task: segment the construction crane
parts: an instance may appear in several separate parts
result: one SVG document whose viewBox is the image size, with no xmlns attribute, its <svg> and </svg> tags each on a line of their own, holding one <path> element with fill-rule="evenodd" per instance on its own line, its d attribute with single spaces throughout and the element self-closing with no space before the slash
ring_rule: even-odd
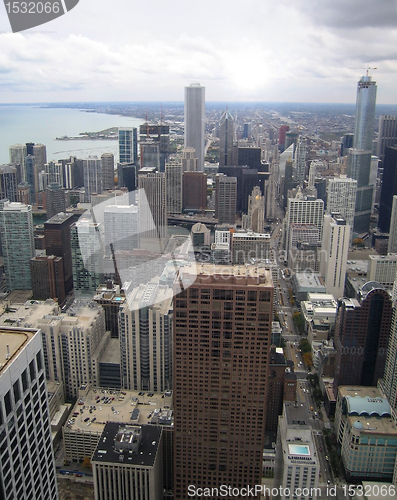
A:
<svg viewBox="0 0 397 500">
<path fill-rule="evenodd" d="M 112 258 L 114 266 L 115 275 L 114 279 L 114 283 L 117 285 L 122 286 L 121 280 L 120 277 L 117 266 L 114 249 L 113 243 L 110 243 L 110 251 L 111 249 Z"/>
<path fill-rule="evenodd" d="M 356 70 L 358 69 L 362 70 L 360 69 L 365 69 L 366 71 L 366 76 L 369 76 L 369 71 L 371 70 L 375 70 L 379 69 L 376 67 L 372 67 L 368 66 L 364 68 L 362 67 L 350 67 L 347 69 L 352 69 Z"/>
</svg>

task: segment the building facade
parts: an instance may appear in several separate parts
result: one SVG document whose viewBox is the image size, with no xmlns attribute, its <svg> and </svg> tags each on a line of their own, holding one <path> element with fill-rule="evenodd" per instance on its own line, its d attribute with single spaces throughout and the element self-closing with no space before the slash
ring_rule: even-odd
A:
<svg viewBox="0 0 397 500">
<path fill-rule="evenodd" d="M 204 171 L 204 157 L 205 135 L 205 87 L 195 83 L 185 88 L 185 102 L 184 115 L 185 131 L 184 146 L 194 148 L 198 159 L 197 166 L 198 171 Z"/>
<path fill-rule="evenodd" d="M 119 326 L 120 349 L 123 354 L 121 359 L 122 386 L 130 390 L 151 391 L 163 391 L 172 389 L 172 324 L 173 320 L 172 301 L 172 291 L 166 286 L 160 285 L 158 279 L 153 279 L 149 283 L 141 285 L 129 293 L 124 304 L 120 309 Z M 129 353 L 128 357 L 124 353 Z"/>
<path fill-rule="evenodd" d="M 233 177 L 229 177 L 223 174 L 217 174 L 215 177 L 215 216 L 218 220 L 218 224 L 235 224 L 237 199 L 237 178 Z"/>
<path fill-rule="evenodd" d="M 267 394 L 267 382 L 273 308 L 273 284 L 270 272 L 253 266 L 229 266 L 199 265 L 193 264 L 180 270 L 185 280 L 191 276 L 192 285 L 176 297 L 174 305 L 174 499 L 185 500 L 189 485 L 200 487 L 220 487 L 223 483 L 235 487 L 259 484 L 261 478 Z"/>
<path fill-rule="evenodd" d="M 1 347 L 0 400 L 1 405 L 0 442 L 1 451 L 0 460 L 0 497 L 9 500 L 21 499 L 58 500 L 56 472 L 51 434 L 49 407 L 45 377 L 43 354 L 40 331 L 32 329 L 12 328 L 1 328 Z"/>
<path fill-rule="evenodd" d="M 20 203 L 9 202 L 5 202 L 0 213 L 0 228 L 7 290 L 31 290 L 32 286 L 31 280 L 30 261 L 35 255 L 34 248 L 33 222 L 31 205 L 24 205 Z"/>
<path fill-rule="evenodd" d="M 381 285 L 375 282 L 368 282 L 362 287 L 357 299 L 341 299 L 338 303 L 338 313 L 335 328 L 335 339 L 334 344 L 337 352 L 334 385 L 335 393 L 339 385 L 362 385 L 367 386 L 376 385 L 379 379 L 383 377 L 392 316 L 392 303 L 390 295 Z"/>
</svg>

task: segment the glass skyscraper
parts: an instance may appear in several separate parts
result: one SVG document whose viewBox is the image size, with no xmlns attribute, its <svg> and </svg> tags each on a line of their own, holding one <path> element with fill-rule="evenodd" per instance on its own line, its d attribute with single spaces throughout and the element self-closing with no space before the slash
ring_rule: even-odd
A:
<svg viewBox="0 0 397 500">
<path fill-rule="evenodd" d="M 368 232 L 372 210 L 374 184 L 370 184 L 372 144 L 374 129 L 374 124 L 376 100 L 376 82 L 373 82 L 370 76 L 366 75 L 361 78 L 358 83 L 356 105 L 355 130 L 354 129 L 353 148 L 349 150 L 347 164 L 347 173 L 349 177 L 357 180 L 357 191 L 354 222 L 354 230 L 357 234 Z"/>
<path fill-rule="evenodd" d="M 137 161 L 137 155 L 138 157 L 137 148 L 137 128 L 127 127 L 125 128 L 119 128 L 119 163 L 133 163 Z"/>
</svg>

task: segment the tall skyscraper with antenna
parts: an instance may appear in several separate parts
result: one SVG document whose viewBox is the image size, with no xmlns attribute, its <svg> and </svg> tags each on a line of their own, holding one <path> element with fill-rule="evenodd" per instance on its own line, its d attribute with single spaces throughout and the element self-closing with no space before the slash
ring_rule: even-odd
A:
<svg viewBox="0 0 397 500">
<path fill-rule="evenodd" d="M 367 69 L 367 75 L 361 77 L 358 83 L 357 91 L 355 125 L 353 143 L 353 148 L 349 150 L 347 164 L 347 175 L 352 178 L 357 180 L 357 191 L 354 224 L 354 232 L 360 233 L 368 232 L 370 224 L 370 218 L 372 211 L 372 205 L 374 185 L 370 183 L 370 179 L 372 148 L 372 143 L 374 131 L 374 125 L 377 87 L 376 84 L 369 75 Z"/>
<path fill-rule="evenodd" d="M 205 122 L 205 89 L 206 88 L 197 83 L 195 83 L 185 88 L 185 102 L 184 117 L 185 127 L 184 146 L 195 148 L 197 159 L 198 157 L 198 171 L 204 171 L 204 160 Z"/>
</svg>

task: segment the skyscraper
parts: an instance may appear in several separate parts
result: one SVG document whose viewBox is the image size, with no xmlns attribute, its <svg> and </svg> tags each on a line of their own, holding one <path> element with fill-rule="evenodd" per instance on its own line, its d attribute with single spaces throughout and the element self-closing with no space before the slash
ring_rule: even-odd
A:
<svg viewBox="0 0 397 500">
<path fill-rule="evenodd" d="M 233 119 L 231 115 L 227 109 L 223 114 L 220 120 L 220 125 L 219 160 L 219 166 L 229 165 L 233 165 L 233 151 L 234 129 L 234 124 Z"/>
<path fill-rule="evenodd" d="M 194 264 L 180 269 L 184 279 L 190 277 L 192 285 L 174 298 L 174 500 L 186 500 L 189 484 L 198 487 L 242 486 L 260 484 L 261 477 L 267 394 L 267 383 L 273 309 L 273 284 L 270 271 L 254 266 L 219 266 L 203 264 L 198 266 Z"/>
<path fill-rule="evenodd" d="M 381 161 L 383 161 L 386 147 L 389 146 L 395 146 L 397 143 L 397 116 L 389 116 L 381 115 L 379 118 L 378 139 L 377 150 L 377 155 Z"/>
<path fill-rule="evenodd" d="M 110 245 L 113 244 L 114 251 L 124 250 L 129 251 L 139 248 L 139 230 L 138 207 L 134 205 L 109 205 L 104 210 L 103 220 L 104 224 L 105 248 L 105 255 L 111 255 L 111 249 Z"/>
<path fill-rule="evenodd" d="M 130 356 L 121 356 L 121 374 L 123 387 L 133 390 L 154 391 L 163 391 L 172 389 L 172 323 L 173 319 L 172 290 L 165 285 L 161 285 L 157 277 L 145 284 L 141 284 L 130 292 L 125 303 L 120 309 L 119 322 L 119 328 L 122 333 L 120 337 L 120 348 L 122 353 L 129 352 Z"/>
<path fill-rule="evenodd" d="M 103 153 L 101 156 L 101 165 L 102 187 L 103 190 L 110 190 L 114 189 L 114 157 L 112 153 Z"/>
<path fill-rule="evenodd" d="M 103 250 L 100 236 L 101 230 L 101 224 L 82 217 L 75 223 L 70 226 L 71 236 L 71 246 L 73 274 L 73 284 L 74 290 L 83 294 L 87 294 L 91 295 L 103 281 Z"/>
<path fill-rule="evenodd" d="M 59 213 L 44 223 L 45 244 L 47 256 L 53 256 L 62 257 L 63 266 L 64 294 L 67 295 L 73 288 L 72 252 L 71 251 L 71 235 L 70 228 L 74 219 L 73 214 Z"/>
<path fill-rule="evenodd" d="M 1 346 L 0 397 L 2 404 L 2 416 L 0 424 L 0 446 L 1 450 L 0 467 L 0 498 L 9 500 L 13 499 L 58 500 L 57 485 L 50 420 L 41 335 L 39 330 L 1 327 Z"/>
<path fill-rule="evenodd" d="M 320 236 L 321 239 L 324 219 L 324 201 L 313 197 L 307 197 L 303 195 L 300 188 L 295 198 L 289 198 L 287 208 L 287 224 L 286 245 L 285 249 L 290 253 L 292 240 L 291 239 L 291 224 L 308 224 L 316 226 L 319 230 Z"/>
<path fill-rule="evenodd" d="M 327 213 L 338 212 L 345 219 L 347 224 L 351 226 L 351 233 L 353 228 L 357 186 L 357 180 L 348 178 L 343 174 L 338 177 L 332 178 L 327 181 Z"/>
<path fill-rule="evenodd" d="M 231 224 L 235 224 L 236 214 L 237 192 L 237 177 L 229 177 L 223 174 L 216 174 L 215 179 L 215 216 L 220 224 L 224 223 Z"/>
<path fill-rule="evenodd" d="M 5 202 L 0 214 L 0 226 L 7 290 L 31 290 L 31 284 L 30 259 L 34 258 L 34 243 L 33 226 L 32 209 L 31 205 L 25 205 L 15 202 Z"/>
<path fill-rule="evenodd" d="M 205 209 L 207 205 L 207 174 L 200 172 L 184 172 L 182 178 L 182 206 L 184 210 L 198 210 L 200 211 Z"/>
<path fill-rule="evenodd" d="M 191 171 L 196 172 L 197 170 L 197 164 L 198 160 L 196 156 L 196 152 L 194 148 L 188 147 L 189 148 L 184 148 L 182 151 L 182 171 L 185 172 Z"/>
<path fill-rule="evenodd" d="M 150 140 L 158 144 L 159 160 L 159 170 L 163 173 L 165 170 L 165 165 L 168 159 L 170 152 L 170 146 L 169 125 L 164 125 L 162 124 L 158 125 L 146 123 L 140 126 L 140 142 L 144 142 Z"/>
<path fill-rule="evenodd" d="M 167 214 L 180 214 L 182 211 L 182 162 L 178 159 L 170 159 L 165 165 L 166 185 L 167 207 Z"/>
<path fill-rule="evenodd" d="M 347 263 L 347 259 L 350 241 L 350 226 L 346 224 L 345 219 L 338 213 L 333 213 L 330 215 L 325 215 L 322 242 L 321 262 L 320 273 L 324 277 L 326 284 L 326 292 L 333 295 L 337 299 L 344 296 L 344 291 Z"/>
<path fill-rule="evenodd" d="M 61 186 L 58 182 L 51 182 L 46 188 L 46 201 L 47 219 L 51 218 L 58 213 L 66 211 L 66 204 L 65 193 Z"/>
<path fill-rule="evenodd" d="M 380 198 L 379 208 L 378 227 L 382 232 L 387 233 L 389 232 L 392 213 L 393 196 L 397 194 L 397 147 L 392 147 L 386 146 L 383 163 L 383 179 Z"/>
<path fill-rule="evenodd" d="M 143 238 L 154 240 L 160 240 L 160 247 L 164 243 L 167 236 L 167 218 L 166 195 L 166 180 L 165 173 L 153 172 L 147 172 L 140 170 L 138 174 L 138 189 L 144 191 L 139 194 L 139 204 L 140 232 Z"/>
<path fill-rule="evenodd" d="M 34 144 L 33 149 L 33 155 L 35 159 L 34 164 L 35 178 L 36 194 L 39 190 L 39 173 L 44 169 L 44 165 L 47 163 L 47 159 L 46 146 L 40 143 L 38 144 Z"/>
<path fill-rule="evenodd" d="M 353 142 L 353 148 L 349 150 L 347 162 L 347 173 L 349 177 L 357 180 L 357 191 L 354 224 L 354 231 L 358 233 L 368 232 L 370 223 L 370 217 L 372 212 L 372 208 L 374 185 L 370 183 L 372 144 L 374 132 L 374 124 L 376 100 L 376 82 L 372 81 L 371 76 L 362 76 L 358 83 L 356 106 L 355 126 Z"/>
<path fill-rule="evenodd" d="M 388 342 L 383 378 L 381 382 L 381 386 L 392 408 L 397 411 L 397 307 L 394 303 L 393 308 L 390 332 L 390 336 Z M 396 289 L 396 282 L 394 288 L 394 296 Z"/>
<path fill-rule="evenodd" d="M 7 199 L 12 202 L 17 201 L 17 193 L 18 179 L 17 170 L 15 166 L 9 165 L 0 165 L 0 199 Z"/>
<path fill-rule="evenodd" d="M 388 253 L 397 253 L 397 195 L 394 195 L 393 198 L 391 215 L 391 219 L 389 233 L 388 249 Z"/>
<path fill-rule="evenodd" d="M 198 171 L 204 171 L 204 157 L 205 135 L 205 88 L 196 82 L 185 88 L 185 107 L 184 114 L 185 132 L 184 143 L 185 147 L 191 147 L 195 148 L 196 153 L 198 160 Z"/>
<path fill-rule="evenodd" d="M 83 173 L 84 177 L 85 199 L 86 203 L 91 201 L 91 196 L 93 193 L 98 194 L 102 193 L 102 183 L 101 164 L 101 160 L 96 156 L 89 156 L 87 159 L 83 160 Z"/>
<path fill-rule="evenodd" d="M 340 299 L 338 305 L 338 313 L 335 328 L 335 339 L 334 344 L 337 352 L 334 385 L 335 392 L 339 385 L 353 385 L 374 386 L 383 375 L 392 317 L 392 301 L 390 295 L 378 282 L 368 282 L 361 288 L 357 299 Z"/>
<path fill-rule="evenodd" d="M 27 150 L 26 145 L 19 144 L 15 144 L 10 146 L 9 150 L 10 158 L 10 163 L 16 165 L 20 165 L 20 179 L 18 179 L 18 182 L 21 182 L 21 180 L 26 180 L 25 165 L 25 158 L 27 155 Z"/>
<path fill-rule="evenodd" d="M 137 145 L 137 129 L 130 127 L 123 128 L 119 128 L 118 132 L 119 134 L 119 163 L 132 163 L 137 162 L 138 158 Z"/>
</svg>

